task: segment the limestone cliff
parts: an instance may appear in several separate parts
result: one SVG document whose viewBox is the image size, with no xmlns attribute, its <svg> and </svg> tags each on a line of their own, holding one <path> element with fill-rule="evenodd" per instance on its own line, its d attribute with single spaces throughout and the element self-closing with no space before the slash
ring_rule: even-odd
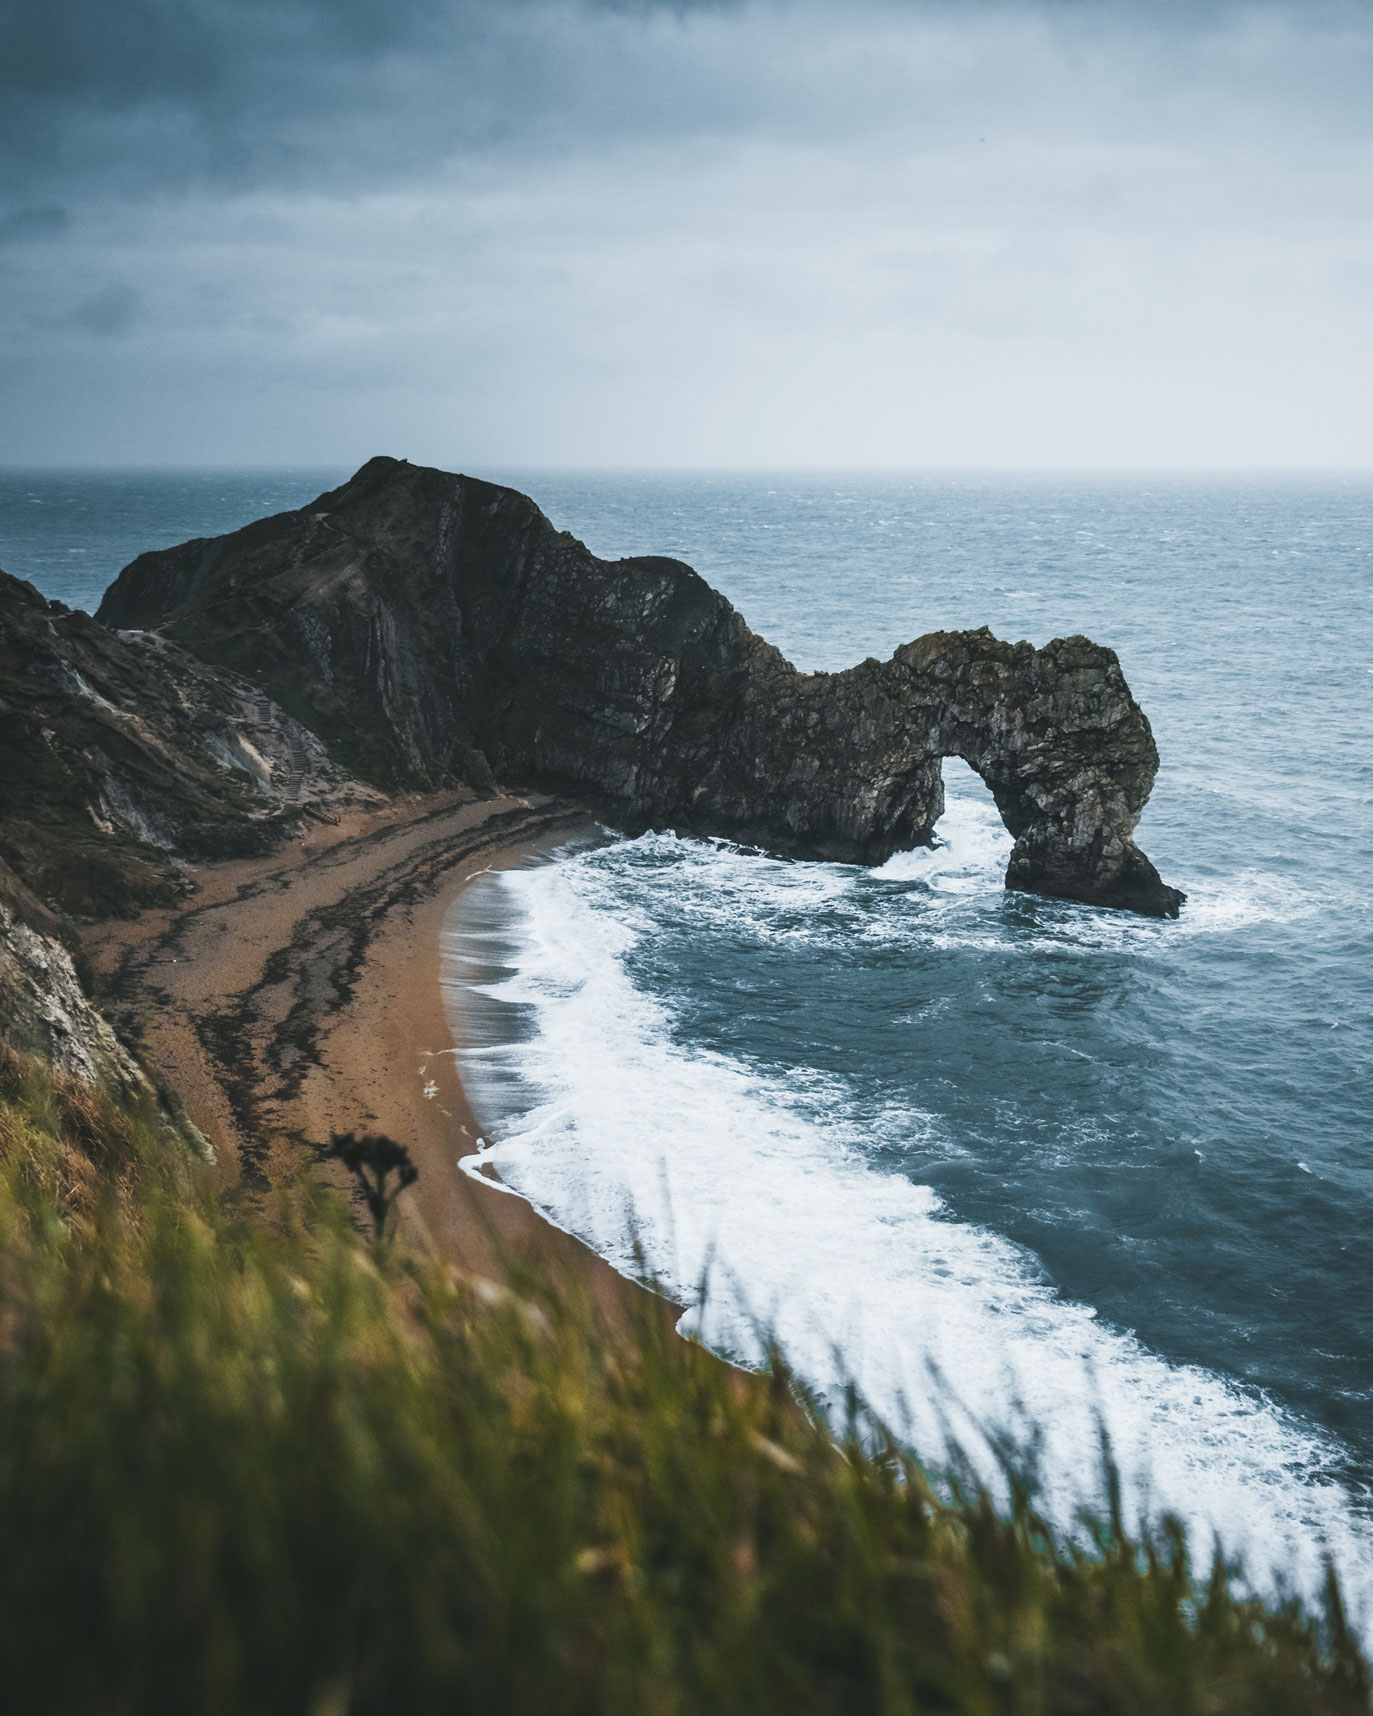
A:
<svg viewBox="0 0 1373 1716">
<path fill-rule="evenodd" d="M 235 856 L 270 848 L 308 809 L 326 807 L 350 785 L 313 733 L 288 717 L 256 686 L 198 661 L 159 637 L 117 637 L 88 615 L 46 600 L 30 585 L 0 573 L 0 854 L 38 898 L 82 918 L 129 912 L 173 897 L 184 886 L 177 860 Z"/>
<path fill-rule="evenodd" d="M 339 762 L 388 787 L 502 779 L 576 794 L 628 829 L 667 825 L 798 855 L 869 863 L 930 839 L 943 806 L 940 758 L 963 756 L 988 784 L 1015 842 L 1006 885 L 1161 916 L 1176 915 L 1182 895 L 1163 883 L 1132 837 L 1159 763 L 1149 724 L 1130 694 L 1114 652 L 1076 636 L 1040 648 L 1001 642 L 985 631 L 933 634 L 838 674 L 800 674 L 687 565 L 658 557 L 604 562 L 550 523 L 526 496 L 480 481 L 379 457 L 315 503 L 229 535 L 140 556 L 109 589 L 98 615 L 110 627 L 156 629 L 197 656 L 253 679 L 328 740 Z"/>
<path fill-rule="evenodd" d="M 63 1076 L 124 1091 L 147 1089 L 145 1074 L 88 998 L 67 940 L 68 925 L 33 895 L 0 859 L 0 1042 L 22 1053 L 38 1055 Z"/>
</svg>

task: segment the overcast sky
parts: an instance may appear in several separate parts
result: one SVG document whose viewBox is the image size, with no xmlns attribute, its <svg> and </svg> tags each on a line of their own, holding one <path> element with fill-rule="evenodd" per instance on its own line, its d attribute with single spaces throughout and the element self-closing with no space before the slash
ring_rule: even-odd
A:
<svg viewBox="0 0 1373 1716">
<path fill-rule="evenodd" d="M 1373 5 L 1099 0 L 744 0 L 672 5 L 636 0 L 0 0 L 0 463 L 354 463 L 377 451 L 453 465 L 1323 467 L 1373 464 Z"/>
</svg>

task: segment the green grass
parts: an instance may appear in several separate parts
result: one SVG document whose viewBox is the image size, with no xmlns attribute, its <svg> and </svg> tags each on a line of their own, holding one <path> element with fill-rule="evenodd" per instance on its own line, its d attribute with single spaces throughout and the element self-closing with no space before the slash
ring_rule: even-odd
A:
<svg viewBox="0 0 1373 1716">
<path fill-rule="evenodd" d="M 799 1401 L 783 1370 L 745 1377 L 675 1335 L 652 1309 L 607 1329 L 577 1291 L 542 1280 L 497 1289 L 363 1242 L 338 1198 L 311 1192 L 256 1218 L 226 1212 L 199 1183 L 152 1107 L 124 1110 L 12 1056 L 0 1056 L 0 1702 L 5 1711 L 340 1716 L 344 1712 L 527 1712 L 531 1716 L 845 1712 L 1303 1713 L 1367 1711 L 1364 1672 L 1335 1607 L 1318 1622 L 1239 1599 L 1221 1569 L 1192 1576 L 1177 1532 L 1143 1545 L 1106 1530 L 1095 1554 L 1057 1546 L 1024 1497 L 1003 1515 L 983 1496 L 947 1506 L 901 1449 L 839 1444 Z"/>
</svg>

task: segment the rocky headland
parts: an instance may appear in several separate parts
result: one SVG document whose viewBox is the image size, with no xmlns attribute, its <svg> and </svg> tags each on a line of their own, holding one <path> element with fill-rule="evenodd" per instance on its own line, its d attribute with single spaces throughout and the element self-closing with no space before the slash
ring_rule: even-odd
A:
<svg viewBox="0 0 1373 1716">
<path fill-rule="evenodd" d="M 1132 836 L 1158 766 L 1152 735 L 1111 651 L 1077 636 L 1037 649 L 980 631 L 935 633 L 837 674 L 801 674 L 688 566 L 665 557 L 602 561 L 509 488 L 379 457 L 313 504 L 221 537 L 143 555 L 121 573 L 93 618 L 0 573 L 0 1033 L 77 1080 L 130 1088 L 144 1077 L 127 1044 L 149 1045 L 244 1162 L 271 1136 L 301 1137 L 299 1107 L 388 924 L 437 899 L 458 871 L 589 809 L 628 830 L 670 826 L 798 857 L 868 862 L 931 840 L 943 805 L 941 758 L 963 756 L 986 781 L 1015 840 L 1006 885 L 1161 916 L 1176 915 L 1182 895 L 1162 882 Z M 426 1052 L 440 1053 L 445 1029 L 435 1011 L 425 1015 Z M 369 1018 L 399 1004 L 380 990 Z M 92 975 L 109 1017 L 91 1006 Z"/>
<path fill-rule="evenodd" d="M 542 1223 L 526 1204 L 461 1174 L 454 1164 L 477 1136 L 457 1075 L 440 977 L 440 933 L 447 906 L 467 875 L 584 826 L 585 814 L 562 802 L 454 790 L 385 794 L 348 776 L 315 732 L 286 713 L 261 687 L 150 632 L 118 633 L 0 573 L 0 1083 L 30 1061 L 46 1065 L 79 1114 L 105 1098 L 155 1116 L 167 1149 L 189 1149 L 217 1181 L 257 1196 L 267 1185 L 290 1185 L 332 1130 L 378 1127 L 406 1140 L 422 1176 L 403 1213 L 412 1243 L 489 1274 L 518 1258 L 572 1268 L 607 1303 L 617 1302 L 618 1276 L 575 1241 Z"/>
<path fill-rule="evenodd" d="M 656 556 L 605 561 L 550 523 L 527 496 L 479 480 L 380 457 L 312 504 L 227 535 L 141 556 L 110 586 L 97 617 L 110 630 L 148 632 L 260 689 L 326 743 L 339 768 L 386 791 L 504 783 L 567 795 L 632 832 L 656 825 L 727 838 L 789 856 L 869 863 L 931 840 L 943 806 L 941 758 L 962 756 L 986 782 L 1014 839 L 1006 886 L 1159 916 L 1176 916 L 1183 895 L 1163 882 L 1132 837 L 1159 764 L 1152 734 L 1111 650 L 1076 636 L 1035 648 L 977 631 L 934 633 L 837 674 L 801 674 L 686 564 Z"/>
</svg>

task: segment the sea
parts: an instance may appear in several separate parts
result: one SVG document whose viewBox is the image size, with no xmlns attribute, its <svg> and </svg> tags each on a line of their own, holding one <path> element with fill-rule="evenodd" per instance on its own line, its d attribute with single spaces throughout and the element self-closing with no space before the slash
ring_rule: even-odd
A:
<svg viewBox="0 0 1373 1716">
<path fill-rule="evenodd" d="M 786 862 L 664 830 L 629 840 L 610 829 L 469 889 L 445 932 L 446 981 L 463 1021 L 462 1069 L 484 1132 L 466 1167 L 488 1170 L 631 1276 L 654 1279 L 684 1307 L 683 1328 L 744 1365 L 777 1350 L 836 1423 L 855 1410 L 889 1427 L 933 1468 L 1000 1484 L 1014 1471 L 1067 1535 L 1104 1516 L 1112 1468 L 1131 1523 L 1177 1514 L 1202 1565 L 1219 1544 L 1261 1590 L 1314 1593 L 1331 1558 L 1365 1638 L 1373 1634 L 1373 480 L 1368 476 L 480 472 L 519 487 L 602 557 L 653 552 L 688 560 L 802 669 L 838 669 L 932 629 L 982 626 L 1036 644 L 1077 632 L 1114 647 L 1155 732 L 1162 764 L 1137 837 L 1164 877 L 1189 896 L 1176 923 L 1005 892 L 1008 839 L 982 782 L 953 760 L 936 845 L 872 867 Z M 132 555 L 302 504 L 346 472 L 0 473 L 0 567 L 85 608 Z"/>
</svg>

